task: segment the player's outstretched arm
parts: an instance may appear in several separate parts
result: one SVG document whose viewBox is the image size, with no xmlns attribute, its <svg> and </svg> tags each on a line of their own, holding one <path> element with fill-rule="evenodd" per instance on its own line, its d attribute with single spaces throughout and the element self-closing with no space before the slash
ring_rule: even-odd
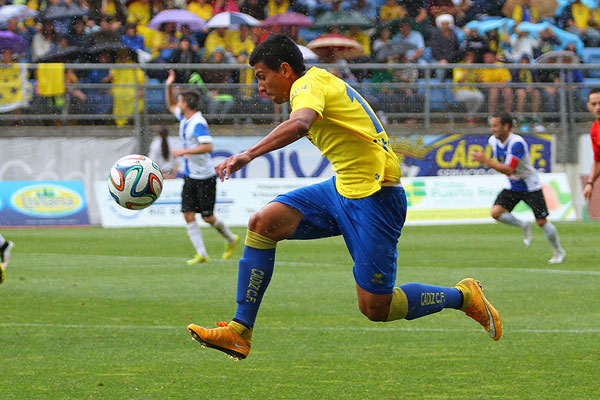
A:
<svg viewBox="0 0 600 400">
<path fill-rule="evenodd" d="M 318 115 L 316 111 L 308 108 L 303 108 L 293 113 L 288 120 L 283 122 L 262 139 L 253 146 L 244 152 L 226 159 L 215 167 L 215 171 L 221 180 L 229 179 L 231 173 L 238 171 L 255 158 L 272 151 L 286 146 L 305 136 L 309 131 L 311 125 L 317 119 Z"/>
<path fill-rule="evenodd" d="M 177 103 L 175 97 L 173 93 L 172 86 L 175 80 L 175 70 L 169 70 L 169 74 L 167 79 L 165 82 L 165 99 L 166 105 L 170 112 L 173 114 Z"/>
</svg>

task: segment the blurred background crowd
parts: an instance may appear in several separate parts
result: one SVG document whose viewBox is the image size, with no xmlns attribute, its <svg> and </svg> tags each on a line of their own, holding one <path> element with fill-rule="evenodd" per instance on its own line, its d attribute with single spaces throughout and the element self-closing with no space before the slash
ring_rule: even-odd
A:
<svg viewBox="0 0 600 400">
<path fill-rule="evenodd" d="M 208 0 L 0 0 L 0 47 L 2 54 L 0 77 L 6 83 L 0 90 L 0 112 L 19 112 L 35 98 L 53 113 L 60 113 L 68 101 L 71 113 L 111 114 L 124 116 L 115 119 L 117 126 L 128 123 L 135 107 L 142 109 L 148 94 L 140 90 L 144 84 L 164 82 L 166 69 L 138 68 L 142 64 L 247 64 L 248 56 L 256 45 L 273 33 L 286 33 L 299 45 L 307 62 L 334 64 L 333 72 L 350 83 L 371 85 L 361 92 L 373 104 L 383 120 L 401 104 L 404 111 L 422 112 L 423 93 L 411 87 L 390 88 L 387 83 L 415 84 L 424 78 L 423 65 L 447 66 L 452 63 L 452 68 L 435 68 L 429 79 L 436 83 L 450 82 L 456 84 L 451 90 L 452 100 L 464 108 L 466 123 L 475 124 L 479 111 L 509 111 L 528 118 L 537 131 L 545 130 L 538 113 L 557 111 L 558 70 L 518 68 L 522 64 L 544 62 L 544 57 L 562 51 L 561 63 L 596 62 L 600 57 L 600 8 L 595 0 Z M 253 78 L 251 69 L 215 68 L 202 69 L 177 69 L 177 83 L 198 85 L 206 96 L 209 115 L 228 114 L 236 102 L 253 99 Z M 574 82 L 600 78 L 595 71 L 572 70 L 567 79 Z M 64 68 L 64 64 L 132 64 L 131 68 Z M 361 69 L 363 63 L 413 64 L 415 68 Z M 468 68 L 465 64 L 504 64 L 505 68 Z M 219 85 L 242 84 L 242 89 L 219 89 Z M 113 84 L 112 90 L 101 90 L 102 84 Z M 533 82 L 549 84 L 545 86 L 526 86 Z M 481 83 L 496 84 L 482 90 Z M 404 118 L 405 123 L 417 122 L 414 118 Z M 25 63 L 36 63 L 36 68 L 27 68 Z M 523 84 L 518 86 L 501 85 L 509 82 Z"/>
</svg>

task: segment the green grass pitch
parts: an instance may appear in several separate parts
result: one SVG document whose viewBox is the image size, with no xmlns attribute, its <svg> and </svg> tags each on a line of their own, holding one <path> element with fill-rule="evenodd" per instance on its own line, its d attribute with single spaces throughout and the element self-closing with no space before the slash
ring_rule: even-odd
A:
<svg viewBox="0 0 600 400">
<path fill-rule="evenodd" d="M 0 399 L 330 399 L 600 399 L 600 249 L 598 242 L 600 223 L 556 223 L 567 255 L 565 264 L 548 265 L 552 252 L 540 229 L 534 227 L 534 239 L 530 249 L 522 246 L 521 230 L 497 224 L 424 227 L 405 227 L 399 246 L 397 283 L 418 282 L 449 286 L 468 276 L 481 280 L 488 298 L 501 313 L 505 332 L 500 342 L 493 342 L 475 321 L 452 309 L 419 320 L 376 324 L 363 317 L 357 307 L 351 260 L 342 239 L 280 242 L 274 276 L 258 316 L 250 357 L 235 363 L 218 351 L 201 348 L 184 329 L 191 322 L 207 326 L 233 317 L 239 248 L 231 261 L 218 260 L 224 245 L 215 230 L 204 229 L 204 235 L 212 260 L 208 264 L 190 267 L 184 261 L 194 253 L 183 228 L 121 229 L 96 228 L 5 230 L 1 233 L 16 243 L 6 279 L 0 287 Z M 234 230 L 243 237 L 244 229 Z"/>
</svg>

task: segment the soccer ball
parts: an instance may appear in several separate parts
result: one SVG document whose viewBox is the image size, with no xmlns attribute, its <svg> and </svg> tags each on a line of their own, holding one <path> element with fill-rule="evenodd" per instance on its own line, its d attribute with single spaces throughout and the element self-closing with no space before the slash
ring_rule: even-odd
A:
<svg viewBox="0 0 600 400">
<path fill-rule="evenodd" d="M 163 185 L 163 179 L 161 171 L 157 164 L 147 157 L 142 155 L 132 154 L 121 158 L 111 167 L 108 179 L 108 189 L 112 197 L 116 203 L 125 208 L 135 210 L 143 209 L 149 206 L 155 202 L 161 194 Z"/>
</svg>

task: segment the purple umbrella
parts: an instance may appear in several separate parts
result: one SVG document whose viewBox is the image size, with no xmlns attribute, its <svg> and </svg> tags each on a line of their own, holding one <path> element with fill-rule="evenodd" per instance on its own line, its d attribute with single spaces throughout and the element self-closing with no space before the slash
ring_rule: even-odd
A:
<svg viewBox="0 0 600 400">
<path fill-rule="evenodd" d="M 313 25 L 312 19 L 302 14 L 294 12 L 284 12 L 286 13 L 278 14 L 274 15 L 264 20 L 261 25 L 263 27 L 269 27 L 274 25 L 285 26 L 292 26 L 294 25 L 303 28 L 309 27 Z"/>
<path fill-rule="evenodd" d="M 163 23 L 172 22 L 176 23 L 177 26 L 177 30 L 181 30 L 181 25 L 188 25 L 191 31 L 201 30 L 205 24 L 204 20 L 193 13 L 185 10 L 177 10 L 167 10 L 159 12 L 152 20 L 150 20 L 147 26 L 150 28 L 158 30 Z"/>
<path fill-rule="evenodd" d="M 15 53 L 22 53 L 26 51 L 28 44 L 24 39 L 10 31 L 0 31 L 0 50 L 7 48 L 11 49 Z"/>
</svg>

